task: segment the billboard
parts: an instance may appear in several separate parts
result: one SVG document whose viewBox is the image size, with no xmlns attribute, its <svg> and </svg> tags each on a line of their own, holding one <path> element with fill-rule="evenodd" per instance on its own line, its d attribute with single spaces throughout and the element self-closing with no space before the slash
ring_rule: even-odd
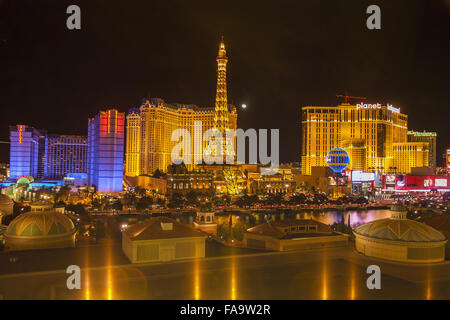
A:
<svg viewBox="0 0 450 320">
<path fill-rule="evenodd" d="M 438 187 L 447 187 L 447 179 L 441 178 L 436 178 L 435 181 L 435 186 Z"/>
<path fill-rule="evenodd" d="M 394 175 L 386 175 L 386 180 L 385 178 L 386 184 L 387 185 L 395 185 L 396 180 L 396 176 Z"/>
<path fill-rule="evenodd" d="M 370 182 L 375 180 L 375 173 L 371 172 L 365 172 L 358 170 L 354 170 L 353 172 L 352 170 L 352 174 L 351 178 L 352 182 Z"/>
</svg>

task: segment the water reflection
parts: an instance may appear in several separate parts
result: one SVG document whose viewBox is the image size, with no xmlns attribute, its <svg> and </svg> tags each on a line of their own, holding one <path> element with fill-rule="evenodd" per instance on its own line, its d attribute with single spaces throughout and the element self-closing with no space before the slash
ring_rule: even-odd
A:
<svg viewBox="0 0 450 320">
<path fill-rule="evenodd" d="M 195 300 L 199 300 L 201 299 L 200 294 L 200 274 L 199 265 L 200 263 L 198 259 L 197 258 L 194 262 L 194 298 Z"/>
<path fill-rule="evenodd" d="M 229 299 L 234 300 L 238 299 L 237 298 L 236 278 L 236 259 L 234 255 L 231 258 L 231 298 Z"/>
<path fill-rule="evenodd" d="M 322 284 L 321 299 L 323 300 L 327 300 L 328 298 L 328 279 L 327 260 L 326 253 L 324 250 L 323 254 L 322 263 Z"/>
<path fill-rule="evenodd" d="M 355 267 L 352 263 L 351 265 L 350 276 L 350 292 L 349 296 L 350 300 L 355 300 L 356 296 L 355 288 L 356 276 L 356 272 Z"/>
<path fill-rule="evenodd" d="M 85 282 L 84 281 L 85 300 L 90 300 L 91 298 L 90 280 L 89 267 L 89 249 L 86 250 L 85 261 L 85 267 L 86 267 L 84 276 Z"/>
<path fill-rule="evenodd" d="M 430 269 L 431 268 L 427 267 L 427 272 L 426 289 L 426 300 L 431 300 L 431 294 L 432 296 L 431 289 L 431 280 Z"/>
<path fill-rule="evenodd" d="M 232 223 L 243 222 L 249 227 L 251 227 L 271 220 L 272 221 L 294 219 L 313 219 L 329 225 L 340 223 L 343 219 L 346 224 L 350 221 L 350 225 L 354 228 L 360 225 L 374 220 L 387 218 L 391 215 L 389 210 L 363 210 L 341 211 L 309 211 L 305 210 L 299 211 L 291 210 L 287 210 L 260 212 L 250 211 L 244 212 L 234 211 L 236 212 L 217 213 L 215 219 L 218 224 L 228 224 L 230 215 L 240 218 L 234 219 Z M 152 216 L 148 214 L 133 214 L 119 217 L 117 223 L 120 225 L 125 223 L 129 225 L 145 220 Z M 172 216 L 176 221 L 192 225 L 194 219 L 195 213 L 184 213 Z"/>
</svg>

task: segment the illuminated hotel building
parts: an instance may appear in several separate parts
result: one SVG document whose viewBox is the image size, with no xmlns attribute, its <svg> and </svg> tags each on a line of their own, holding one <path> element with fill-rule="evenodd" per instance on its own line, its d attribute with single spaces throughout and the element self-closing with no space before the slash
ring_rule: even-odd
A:
<svg viewBox="0 0 450 320">
<path fill-rule="evenodd" d="M 436 149 L 437 139 L 437 133 L 435 132 L 429 132 L 425 131 L 421 132 L 413 131 L 408 131 L 407 133 L 408 141 L 411 142 L 428 142 L 429 144 L 429 150 L 430 166 L 434 168 L 436 167 L 436 153 L 437 147 Z"/>
<path fill-rule="evenodd" d="M 394 173 L 411 173 L 411 168 L 418 167 L 427 167 L 429 164 L 429 146 L 428 142 L 410 142 L 406 143 L 393 143 L 393 163 Z"/>
<path fill-rule="evenodd" d="M 88 120 L 88 161 L 87 165 L 89 182 L 90 186 L 95 186 L 99 192 L 112 193 L 117 193 L 122 191 L 123 179 L 123 162 L 124 140 L 124 113 L 120 113 L 115 109 L 100 111 L 95 117 Z"/>
<path fill-rule="evenodd" d="M 10 126 L 10 179 L 16 179 L 22 176 L 31 176 L 35 179 L 38 175 L 39 157 L 39 148 L 41 132 L 32 127 L 24 125 L 18 125 L 16 126 Z"/>
<path fill-rule="evenodd" d="M 125 175 L 130 176 L 138 176 L 140 171 L 139 169 L 140 167 L 140 139 L 141 133 L 140 116 L 140 112 L 139 108 L 131 108 L 128 112 L 126 119 L 126 130 L 127 134 L 126 139 L 126 145 L 127 147 L 125 157 Z"/>
<path fill-rule="evenodd" d="M 191 138 L 190 153 L 186 156 L 192 160 L 186 164 L 188 170 L 196 169 L 196 159 L 202 159 L 203 152 L 208 143 L 204 141 L 201 149 L 194 146 L 194 137 L 198 136 L 201 140 L 207 129 L 216 128 L 223 132 L 227 129 L 237 129 L 237 113 L 235 107 L 227 103 L 226 78 L 226 64 L 227 60 L 224 43 L 220 42 L 219 53 L 217 60 L 218 66 L 217 95 L 215 107 L 201 107 L 190 104 L 170 104 L 159 98 L 152 98 L 145 100 L 139 109 L 134 108 L 129 110 L 127 117 L 127 135 L 125 175 L 132 176 L 153 174 L 158 169 L 166 173 L 168 165 L 172 164 L 171 154 L 172 150 L 179 142 L 170 140 L 175 129 L 186 129 L 190 134 Z M 194 126 L 197 121 L 201 122 L 201 126 Z M 183 151 L 190 149 L 186 145 Z"/>
<path fill-rule="evenodd" d="M 50 179 L 61 179 L 68 173 L 87 173 L 87 137 L 83 136 L 69 135 L 56 135 L 50 134 L 45 137 L 45 154 L 44 177 Z"/>
<path fill-rule="evenodd" d="M 302 174 L 310 175 L 312 166 L 326 166 L 326 155 L 334 147 L 343 147 L 350 155 L 350 168 L 354 170 L 375 171 L 379 170 L 385 173 L 396 171 L 394 164 L 394 144 L 407 143 L 407 115 L 400 113 L 400 110 L 389 105 L 373 104 L 363 104 L 351 105 L 347 103 L 336 106 L 302 106 Z"/>
</svg>

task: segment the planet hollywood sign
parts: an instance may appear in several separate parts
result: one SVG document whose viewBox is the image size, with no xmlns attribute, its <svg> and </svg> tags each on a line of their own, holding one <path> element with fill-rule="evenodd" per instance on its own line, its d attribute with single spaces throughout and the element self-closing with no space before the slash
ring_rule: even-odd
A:
<svg viewBox="0 0 450 320">
<path fill-rule="evenodd" d="M 381 105 L 380 103 L 370 104 L 362 103 L 360 103 L 356 105 L 357 110 L 360 109 L 381 109 Z M 396 108 L 391 105 L 392 104 L 387 104 L 386 108 L 392 112 L 396 113 L 400 113 L 400 108 Z"/>
<path fill-rule="evenodd" d="M 357 109 L 381 109 L 381 105 L 380 103 L 372 104 L 365 104 L 361 103 L 356 105 Z"/>
</svg>

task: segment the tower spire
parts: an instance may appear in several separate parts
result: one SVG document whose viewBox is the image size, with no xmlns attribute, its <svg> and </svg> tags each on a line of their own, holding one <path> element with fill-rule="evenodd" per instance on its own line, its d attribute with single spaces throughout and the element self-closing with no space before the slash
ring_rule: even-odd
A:
<svg viewBox="0 0 450 320">
<path fill-rule="evenodd" d="M 216 93 L 215 108 L 214 127 L 220 131 L 224 136 L 226 130 L 228 127 L 228 110 L 227 95 L 226 72 L 226 68 L 228 60 L 226 53 L 225 43 L 222 35 L 219 47 L 218 54 L 216 59 L 217 63 L 217 84 Z"/>
</svg>

